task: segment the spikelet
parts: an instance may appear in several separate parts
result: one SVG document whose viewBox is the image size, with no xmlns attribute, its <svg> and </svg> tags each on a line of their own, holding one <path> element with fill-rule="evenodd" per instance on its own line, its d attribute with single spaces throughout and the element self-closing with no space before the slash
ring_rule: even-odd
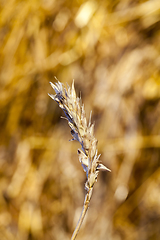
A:
<svg viewBox="0 0 160 240">
<path fill-rule="evenodd" d="M 88 125 L 87 122 L 84 107 L 82 103 L 81 98 L 76 97 L 74 85 L 74 81 L 73 81 L 71 89 L 68 85 L 67 90 L 59 80 L 58 82 L 54 84 L 51 81 L 50 83 L 56 94 L 54 95 L 48 94 L 52 99 L 58 103 L 59 107 L 63 110 L 68 121 L 68 124 L 71 129 L 71 133 L 74 140 L 78 141 L 81 145 L 81 149 L 78 149 L 79 160 L 87 176 L 87 181 L 85 185 L 86 191 L 93 187 L 94 184 L 97 180 L 99 170 L 111 171 L 107 168 L 99 161 L 100 154 L 98 156 L 97 145 L 98 141 L 94 136 L 94 124 L 91 124 L 91 113 L 90 118 Z"/>
</svg>

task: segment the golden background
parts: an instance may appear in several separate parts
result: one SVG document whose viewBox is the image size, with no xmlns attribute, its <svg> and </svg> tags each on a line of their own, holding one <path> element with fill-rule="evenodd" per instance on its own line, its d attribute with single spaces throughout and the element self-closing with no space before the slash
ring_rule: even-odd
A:
<svg viewBox="0 0 160 240">
<path fill-rule="evenodd" d="M 160 85 L 160 0 L 144 1 L 123 0 L 119 1 L 80 1 L 30 0 L 26 1 L 14 0 L 0 0 L 0 240 L 69 240 L 79 217 L 83 203 L 85 194 L 84 185 L 86 178 L 77 156 L 78 142 L 68 142 L 72 137 L 66 121 L 59 117 L 64 115 L 55 102 L 48 97 L 47 93 L 54 93 L 48 82 L 55 82 L 54 75 L 62 82 L 71 85 L 74 78 L 77 95 L 82 97 L 88 119 L 91 109 L 93 114 L 92 120 L 95 121 L 95 135 L 98 140 L 98 147 L 103 164 L 112 169 L 112 173 L 100 172 L 98 181 L 95 185 L 90 207 L 77 239 L 86 240 L 160 240 Z"/>
</svg>

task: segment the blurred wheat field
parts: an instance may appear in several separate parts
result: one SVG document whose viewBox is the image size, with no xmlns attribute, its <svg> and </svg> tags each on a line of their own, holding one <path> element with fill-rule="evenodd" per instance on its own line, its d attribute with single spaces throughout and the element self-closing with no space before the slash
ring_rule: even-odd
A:
<svg viewBox="0 0 160 240">
<path fill-rule="evenodd" d="M 48 82 L 55 82 L 54 75 L 62 82 L 71 85 L 74 78 L 77 95 L 81 95 L 88 118 L 91 110 L 95 124 L 95 134 L 98 141 L 98 147 L 102 162 L 111 169 L 112 173 L 100 173 L 93 194 L 90 207 L 77 239 L 88 240 L 94 239 L 103 240 L 160 240 L 160 100 L 160 0 L 140 1 L 123 0 L 119 1 L 80 1 L 30 0 L 26 1 L 10 0 L 6 1 L 0 0 L 0 156 L 0 240 L 43 240 L 70 239 L 79 216 L 84 199 L 84 185 L 86 178 L 77 157 L 78 143 L 68 141 L 72 138 L 66 121 L 60 118 L 63 114 L 56 104 L 48 97 L 47 93 L 53 93 Z"/>
</svg>

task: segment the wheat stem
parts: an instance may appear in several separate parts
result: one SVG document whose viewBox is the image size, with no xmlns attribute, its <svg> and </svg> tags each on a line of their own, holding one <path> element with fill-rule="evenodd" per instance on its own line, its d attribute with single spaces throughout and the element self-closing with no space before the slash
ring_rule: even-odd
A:
<svg viewBox="0 0 160 240">
<path fill-rule="evenodd" d="M 85 216 L 89 207 L 89 205 L 92 193 L 93 188 L 89 188 L 88 192 L 86 194 L 84 203 L 82 211 L 76 227 L 71 238 L 71 240 L 75 240 L 77 235 L 79 231 Z"/>
</svg>

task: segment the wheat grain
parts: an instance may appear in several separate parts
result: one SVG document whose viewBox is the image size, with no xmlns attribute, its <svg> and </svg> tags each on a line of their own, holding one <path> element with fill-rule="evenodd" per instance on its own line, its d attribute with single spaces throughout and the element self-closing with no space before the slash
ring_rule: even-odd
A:
<svg viewBox="0 0 160 240">
<path fill-rule="evenodd" d="M 67 120 L 68 120 L 68 124 L 71 129 L 71 133 L 73 137 L 72 141 L 73 140 L 77 140 L 81 145 L 81 149 L 78 149 L 79 160 L 85 172 L 86 172 L 87 180 L 85 184 L 85 188 L 87 192 L 86 194 L 82 212 L 80 218 L 73 234 L 71 240 L 75 239 L 77 235 L 86 213 L 90 202 L 91 197 L 94 184 L 97 180 L 99 170 L 111 171 L 101 163 L 99 159 L 101 155 L 98 155 L 97 145 L 98 141 L 94 136 L 94 124 L 91 124 L 91 113 L 90 116 L 89 123 L 87 124 L 86 116 L 85 112 L 84 107 L 80 98 L 76 96 L 74 85 L 74 80 L 70 89 L 69 85 L 66 90 L 62 83 L 57 80 L 57 83 L 53 84 L 51 81 L 50 83 L 56 94 L 48 94 L 53 100 L 57 102 L 59 106 L 64 112 Z"/>
</svg>

